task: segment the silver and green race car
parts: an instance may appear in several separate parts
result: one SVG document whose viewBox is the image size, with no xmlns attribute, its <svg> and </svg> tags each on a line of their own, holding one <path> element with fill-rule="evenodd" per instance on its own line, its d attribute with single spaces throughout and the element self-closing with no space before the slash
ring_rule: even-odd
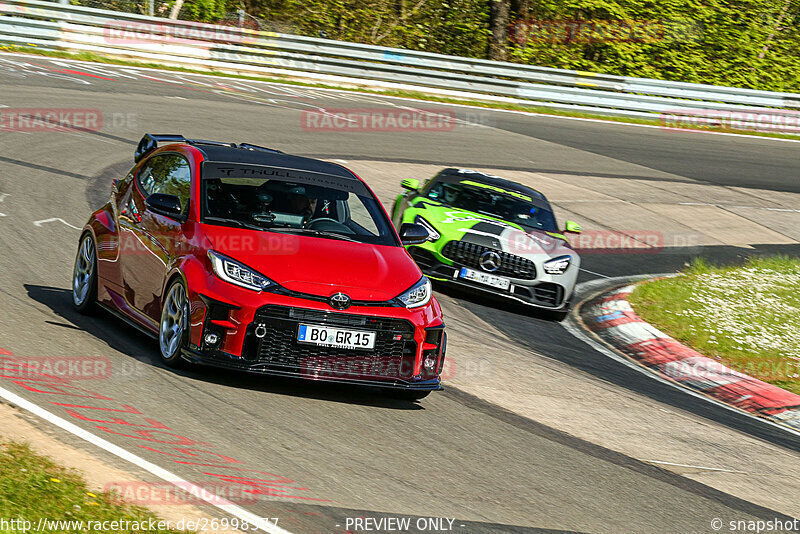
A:
<svg viewBox="0 0 800 534">
<path fill-rule="evenodd" d="M 402 185 L 406 192 L 398 196 L 391 215 L 397 228 L 403 223 L 416 223 L 425 227 L 430 235 L 424 243 L 408 246 L 409 252 L 426 275 L 435 280 L 497 295 L 536 307 L 551 310 L 556 318 L 562 319 L 569 310 L 580 265 L 580 257 L 570 246 L 563 233 L 580 233 L 580 225 L 567 220 L 564 230 L 559 230 L 551 206 L 543 194 L 529 187 L 495 176 L 471 170 L 447 168 L 421 186 L 417 179 L 404 179 Z"/>
</svg>

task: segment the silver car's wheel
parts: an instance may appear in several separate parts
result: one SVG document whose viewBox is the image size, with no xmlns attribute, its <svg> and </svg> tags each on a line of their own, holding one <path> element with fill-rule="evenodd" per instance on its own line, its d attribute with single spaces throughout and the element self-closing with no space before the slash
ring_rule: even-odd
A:
<svg viewBox="0 0 800 534">
<path fill-rule="evenodd" d="M 161 355 L 165 363 L 172 366 L 178 365 L 181 361 L 181 352 L 188 330 L 189 319 L 187 294 L 181 281 L 176 281 L 168 288 L 162 311 L 159 332 L 159 343 Z"/>
<path fill-rule="evenodd" d="M 89 234 L 85 234 L 80 243 L 74 266 L 72 286 L 73 304 L 78 311 L 83 312 L 87 310 L 93 303 L 96 298 L 96 250 L 93 237 Z"/>
</svg>

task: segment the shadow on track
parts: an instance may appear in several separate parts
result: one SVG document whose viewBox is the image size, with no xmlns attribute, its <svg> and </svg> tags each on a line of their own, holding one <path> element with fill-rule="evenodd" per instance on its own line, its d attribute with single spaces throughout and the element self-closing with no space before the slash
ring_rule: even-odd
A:
<svg viewBox="0 0 800 534">
<path fill-rule="evenodd" d="M 548 310 L 536 308 L 532 306 L 526 306 L 522 303 L 485 293 L 479 293 L 473 292 L 461 287 L 442 284 L 434 281 L 434 289 L 437 294 L 442 294 L 454 299 L 466 307 L 470 305 L 482 306 L 488 310 L 495 310 L 499 313 L 508 313 L 512 314 L 516 317 L 524 317 L 536 321 L 543 322 L 554 323 L 554 314 Z"/>
<path fill-rule="evenodd" d="M 163 365 L 154 340 L 100 309 L 92 317 L 79 314 L 72 307 L 71 292 L 67 289 L 29 284 L 24 284 L 25 289 L 31 299 L 47 306 L 59 317 L 65 320 L 61 323 L 52 321 L 48 323 L 70 329 L 81 330 L 103 341 L 112 349 L 148 365 L 164 369 L 177 375 L 193 379 L 241 389 L 247 389 L 271 394 L 284 395 L 397 410 L 425 410 L 424 406 L 409 401 L 390 398 L 385 394 L 370 388 L 327 382 L 249 374 L 229 370 L 196 366 L 180 370 L 171 369 Z"/>
<path fill-rule="evenodd" d="M 567 332 L 561 324 L 547 319 L 545 315 L 535 310 L 509 304 L 451 288 L 437 290 L 456 299 L 460 305 L 502 332 L 522 348 L 563 363 L 610 383 L 679 409 L 692 413 L 791 450 L 800 452 L 800 437 L 762 421 L 690 396 L 683 391 L 657 381 L 604 355 Z M 671 254 L 651 255 L 591 255 L 591 268 L 610 276 L 624 276 L 643 273 L 656 273 L 679 268 L 697 254 L 675 252 Z M 785 246 L 762 245 L 748 251 L 735 247 L 702 247 L 702 255 L 714 263 L 739 263 L 748 255 L 761 254 L 782 254 L 797 255 L 800 249 L 797 245 Z"/>
</svg>

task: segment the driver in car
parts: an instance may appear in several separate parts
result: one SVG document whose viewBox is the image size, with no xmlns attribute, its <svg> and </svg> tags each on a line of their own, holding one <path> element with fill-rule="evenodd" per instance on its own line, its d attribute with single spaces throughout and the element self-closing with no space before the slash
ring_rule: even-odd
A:
<svg viewBox="0 0 800 534">
<path fill-rule="evenodd" d="M 454 205 L 457 201 L 460 195 L 459 187 L 455 187 L 449 184 L 443 184 L 442 190 L 443 192 L 443 199 L 447 204 Z"/>
<path fill-rule="evenodd" d="M 315 213 L 318 200 L 300 193 L 292 193 L 289 198 L 289 202 L 292 212 L 299 215 L 303 215 L 304 223 L 308 223 Z"/>
</svg>

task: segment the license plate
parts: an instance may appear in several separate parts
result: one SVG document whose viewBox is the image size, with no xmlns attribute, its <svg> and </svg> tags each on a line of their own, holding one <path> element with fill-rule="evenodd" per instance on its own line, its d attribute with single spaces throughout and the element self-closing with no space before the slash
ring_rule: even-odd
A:
<svg viewBox="0 0 800 534">
<path fill-rule="evenodd" d="M 459 275 L 460 278 L 476 282 L 485 285 L 505 290 L 509 289 L 511 280 L 486 273 L 481 272 L 466 268 L 461 268 Z"/>
<path fill-rule="evenodd" d="M 373 349 L 375 345 L 376 333 L 373 332 L 334 328 L 326 326 L 301 324 L 298 329 L 297 340 L 300 343 L 312 344 L 318 346 L 349 349 Z"/>
</svg>

